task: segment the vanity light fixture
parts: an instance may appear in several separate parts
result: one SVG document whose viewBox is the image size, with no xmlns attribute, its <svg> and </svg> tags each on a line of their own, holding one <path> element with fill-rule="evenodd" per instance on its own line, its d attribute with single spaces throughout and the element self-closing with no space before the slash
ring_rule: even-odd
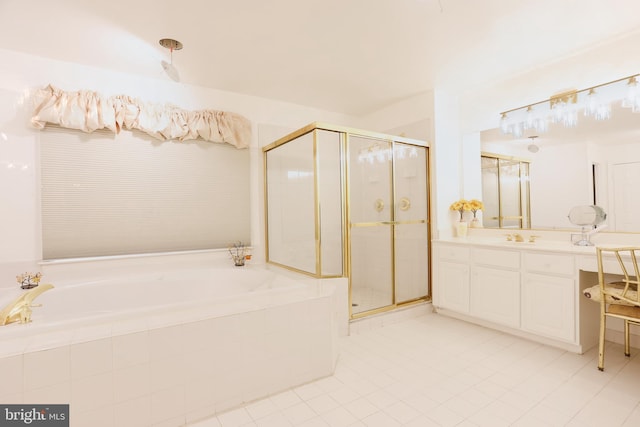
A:
<svg viewBox="0 0 640 427">
<path fill-rule="evenodd" d="M 512 135 L 517 138 L 521 137 L 526 130 L 534 130 L 537 134 L 546 132 L 550 123 L 561 123 L 566 127 L 574 127 L 578 125 L 578 117 L 581 110 L 585 116 L 601 120 L 609 119 L 611 115 L 611 105 L 615 102 L 621 102 L 622 107 L 629 108 L 634 112 L 640 112 L 640 89 L 638 85 L 639 73 L 631 76 L 626 77 L 580 90 L 569 90 L 553 95 L 548 99 L 500 113 L 500 128 L 503 133 Z"/>
<path fill-rule="evenodd" d="M 539 146 L 535 144 L 535 139 L 539 137 L 536 135 L 535 135 L 527 137 L 531 140 L 530 146 L 529 144 L 527 148 L 530 153 L 537 153 L 539 150 Z"/>
</svg>

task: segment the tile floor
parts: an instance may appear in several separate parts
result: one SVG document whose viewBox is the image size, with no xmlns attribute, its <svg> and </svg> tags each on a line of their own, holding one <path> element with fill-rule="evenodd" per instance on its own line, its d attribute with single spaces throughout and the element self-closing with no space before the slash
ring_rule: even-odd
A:
<svg viewBox="0 0 640 427">
<path fill-rule="evenodd" d="M 640 426 L 640 350 L 632 351 L 632 358 L 624 358 L 622 345 L 608 343 L 604 373 L 597 370 L 597 349 L 592 349 L 582 356 L 436 314 L 426 314 L 341 339 L 341 355 L 334 375 L 261 400 L 197 423 L 192 427 L 269 426 L 279 427 L 294 426 L 316 427 L 367 426 L 391 427 L 398 426 L 459 426 L 463 427 L 484 426 L 561 426 L 584 427 Z"/>
</svg>

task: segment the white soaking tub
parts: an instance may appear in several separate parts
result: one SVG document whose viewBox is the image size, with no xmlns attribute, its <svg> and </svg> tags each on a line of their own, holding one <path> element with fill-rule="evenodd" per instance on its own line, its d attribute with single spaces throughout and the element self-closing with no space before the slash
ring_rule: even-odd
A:
<svg viewBox="0 0 640 427">
<path fill-rule="evenodd" d="M 188 256 L 174 254 L 136 259 L 126 258 L 74 263 L 43 263 L 43 283 L 51 283 L 56 287 L 39 296 L 34 303 L 43 306 L 34 308 L 31 324 L 12 324 L 0 327 L 0 376 L 3 380 L 0 401 L 8 403 L 70 403 L 71 426 L 99 425 L 122 426 L 183 425 L 233 407 L 332 374 L 336 361 L 339 312 L 336 291 L 346 286 L 345 279 L 317 280 L 276 268 L 252 265 L 236 267 L 217 253 Z M 3 306 L 16 290 L 3 288 L 0 302 Z M 94 271 L 95 279 L 82 279 Z"/>
</svg>

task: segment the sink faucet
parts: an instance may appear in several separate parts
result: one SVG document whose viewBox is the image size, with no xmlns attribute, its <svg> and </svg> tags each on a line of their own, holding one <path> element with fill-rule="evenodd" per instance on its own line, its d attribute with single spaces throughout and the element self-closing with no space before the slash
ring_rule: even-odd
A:
<svg viewBox="0 0 640 427">
<path fill-rule="evenodd" d="M 20 296 L 0 310 L 0 326 L 6 325 L 13 322 L 26 323 L 30 322 L 32 310 L 31 309 L 33 300 L 44 292 L 53 288 L 54 286 L 50 284 L 42 284 L 20 294 Z"/>
<path fill-rule="evenodd" d="M 517 242 L 524 242 L 524 239 L 522 235 L 517 233 L 515 233 L 514 236 L 514 240 Z"/>
</svg>

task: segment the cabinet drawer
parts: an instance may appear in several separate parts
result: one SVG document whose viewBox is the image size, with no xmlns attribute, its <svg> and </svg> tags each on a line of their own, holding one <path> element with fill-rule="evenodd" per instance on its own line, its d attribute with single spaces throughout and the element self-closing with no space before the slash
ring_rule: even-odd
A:
<svg viewBox="0 0 640 427">
<path fill-rule="evenodd" d="M 511 251 L 487 249 L 473 249 L 473 259 L 475 264 L 515 269 L 520 269 L 520 253 L 516 251 Z"/>
<path fill-rule="evenodd" d="M 546 273 L 556 275 L 572 276 L 575 271 L 574 257 L 571 255 L 551 254 L 530 253 L 525 253 L 525 258 L 524 262 L 526 270 L 532 272 Z"/>
<path fill-rule="evenodd" d="M 439 259 L 467 263 L 469 262 L 469 255 L 470 251 L 468 247 L 448 245 L 446 246 L 440 246 L 439 251 Z"/>
</svg>

